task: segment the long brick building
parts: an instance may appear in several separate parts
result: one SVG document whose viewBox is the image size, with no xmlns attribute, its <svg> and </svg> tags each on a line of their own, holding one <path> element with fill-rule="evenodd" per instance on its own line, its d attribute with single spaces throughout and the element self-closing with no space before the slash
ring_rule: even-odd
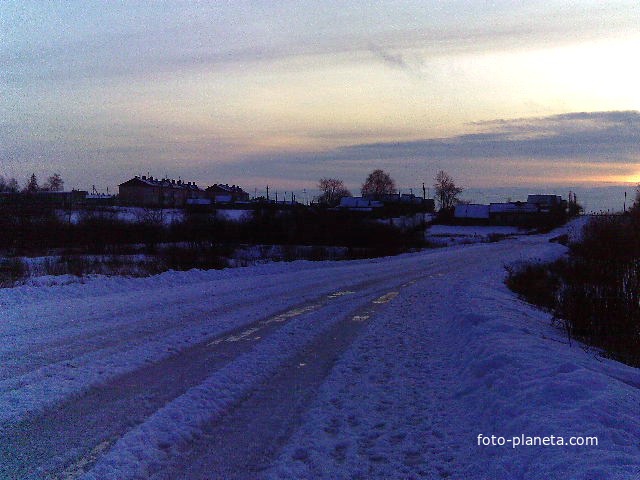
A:
<svg viewBox="0 0 640 480">
<path fill-rule="evenodd" d="M 182 207 L 186 205 L 190 199 L 203 199 L 208 198 L 207 193 L 193 182 L 184 182 L 180 180 L 164 179 L 159 179 L 149 176 L 137 176 L 119 185 L 119 200 L 121 204 L 148 207 L 160 207 L 169 208 Z"/>
</svg>

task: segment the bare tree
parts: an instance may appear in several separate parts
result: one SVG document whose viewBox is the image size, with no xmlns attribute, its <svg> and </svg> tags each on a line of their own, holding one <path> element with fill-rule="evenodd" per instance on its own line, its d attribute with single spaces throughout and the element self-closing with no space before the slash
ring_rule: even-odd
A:
<svg viewBox="0 0 640 480">
<path fill-rule="evenodd" d="M 640 184 L 637 184 L 636 187 L 634 202 L 633 206 L 636 208 L 640 208 Z"/>
<path fill-rule="evenodd" d="M 64 186 L 64 182 L 61 177 L 59 173 L 55 173 L 49 177 L 47 181 L 43 187 L 43 190 L 56 192 L 58 191 L 62 191 Z"/>
<path fill-rule="evenodd" d="M 374 196 L 378 196 L 392 194 L 396 194 L 395 182 L 388 173 L 380 169 L 377 169 L 370 173 L 361 188 L 361 194 L 365 196 L 369 195 Z"/>
<path fill-rule="evenodd" d="M 14 177 L 10 178 L 6 184 L 5 189 L 5 191 L 13 193 L 17 193 L 20 190 L 18 182 Z"/>
<path fill-rule="evenodd" d="M 463 191 L 462 188 L 456 186 L 452 177 L 447 173 L 441 170 L 439 171 L 434 179 L 434 185 L 436 196 L 439 202 L 441 211 L 452 210 L 458 201 L 458 195 Z"/>
<path fill-rule="evenodd" d="M 640 214 L 640 184 L 637 184 L 635 193 L 634 202 L 629 209 L 631 213 L 635 215 L 635 216 L 639 216 Z"/>
<path fill-rule="evenodd" d="M 15 193 L 19 191 L 19 187 L 18 183 L 15 179 L 15 178 L 6 179 L 2 176 L 0 174 L 0 192 L 6 192 Z"/>
<path fill-rule="evenodd" d="M 318 188 L 322 193 L 318 198 L 318 202 L 330 206 L 335 206 L 339 204 L 341 198 L 351 196 L 350 191 L 345 186 L 343 180 L 332 178 L 323 178 L 319 180 Z"/>
</svg>

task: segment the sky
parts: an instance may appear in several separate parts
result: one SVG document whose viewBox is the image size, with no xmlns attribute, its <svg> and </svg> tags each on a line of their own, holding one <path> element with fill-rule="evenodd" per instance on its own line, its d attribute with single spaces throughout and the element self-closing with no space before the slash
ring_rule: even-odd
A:
<svg viewBox="0 0 640 480">
<path fill-rule="evenodd" d="M 384 168 L 402 189 L 431 183 L 438 170 L 446 170 L 461 186 L 594 185 L 640 181 L 640 2 L 633 1 L 491 1 L 469 0 L 437 1 L 173 1 L 4 1 L 0 2 L 0 174 L 24 182 L 33 171 L 41 178 L 60 171 L 68 188 L 114 188 L 137 173 L 180 178 L 205 186 L 214 183 L 239 184 L 252 192 L 268 185 L 277 190 L 313 189 L 321 177 L 339 177 L 356 193 L 370 170 Z"/>
</svg>

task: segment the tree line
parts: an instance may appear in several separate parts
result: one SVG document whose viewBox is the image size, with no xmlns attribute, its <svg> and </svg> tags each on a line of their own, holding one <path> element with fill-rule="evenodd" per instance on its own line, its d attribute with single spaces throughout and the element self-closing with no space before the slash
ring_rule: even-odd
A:
<svg viewBox="0 0 640 480">
<path fill-rule="evenodd" d="M 52 174 L 41 187 L 35 174 L 33 172 L 22 189 L 15 178 L 6 179 L 0 175 L 0 192 L 16 193 L 20 192 L 30 194 L 40 192 L 51 192 L 62 191 L 64 187 L 64 181 L 59 173 Z M 451 211 L 459 201 L 459 196 L 463 189 L 457 186 L 449 174 L 442 170 L 437 173 L 434 179 L 435 196 L 439 204 L 441 211 Z M 379 169 L 375 169 L 367 177 L 361 187 L 361 196 L 379 198 L 388 195 L 397 194 L 396 183 L 389 173 Z M 325 177 L 320 179 L 318 187 L 321 193 L 316 199 L 318 204 L 333 207 L 337 206 L 343 197 L 353 196 L 341 179 Z"/>
<path fill-rule="evenodd" d="M 0 174 L 0 192 L 7 193 L 18 193 L 20 192 L 30 194 L 40 192 L 52 192 L 63 191 L 64 185 L 64 181 L 59 173 L 55 173 L 48 177 L 44 184 L 40 185 L 36 176 L 33 172 L 22 189 L 21 189 L 17 180 L 13 177 L 6 179 Z"/>
<path fill-rule="evenodd" d="M 459 195 L 462 193 L 463 189 L 457 186 L 451 176 L 446 172 L 441 170 L 435 175 L 433 186 L 435 190 L 435 196 L 442 212 L 449 212 L 453 210 L 455 206 L 459 201 Z M 396 184 L 390 174 L 380 169 L 374 169 L 367 177 L 361 188 L 361 196 L 367 197 L 379 198 L 388 195 L 397 194 Z M 352 196 L 351 192 L 347 189 L 342 179 L 325 177 L 320 179 L 318 187 L 321 193 L 317 200 L 319 204 L 334 207 L 338 205 L 342 198 Z"/>
</svg>

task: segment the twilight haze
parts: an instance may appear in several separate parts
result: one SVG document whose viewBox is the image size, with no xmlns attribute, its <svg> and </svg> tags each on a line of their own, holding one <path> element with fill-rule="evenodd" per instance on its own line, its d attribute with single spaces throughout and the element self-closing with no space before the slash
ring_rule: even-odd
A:
<svg viewBox="0 0 640 480">
<path fill-rule="evenodd" d="M 0 5 L 0 174 L 24 181 L 32 171 L 42 177 L 59 170 L 69 188 L 112 187 L 136 174 L 166 175 L 206 183 L 238 183 L 253 193 L 253 188 L 313 189 L 322 175 L 342 178 L 355 191 L 373 167 L 388 170 L 403 189 L 430 182 L 437 170 L 445 169 L 463 186 L 476 187 L 639 182 L 640 178 L 640 27 L 639 1 L 379 1 L 289 1 L 145 2 L 4 0 Z"/>
</svg>

